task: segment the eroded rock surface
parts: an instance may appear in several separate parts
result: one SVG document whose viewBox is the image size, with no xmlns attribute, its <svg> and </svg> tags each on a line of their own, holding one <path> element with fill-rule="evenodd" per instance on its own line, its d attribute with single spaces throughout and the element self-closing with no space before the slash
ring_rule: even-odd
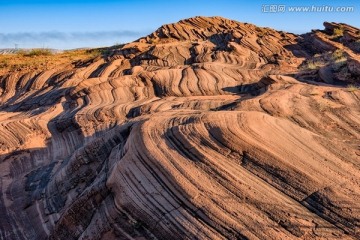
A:
<svg viewBox="0 0 360 240">
<path fill-rule="evenodd" d="M 195 17 L 161 27 L 152 34 L 137 41 L 107 52 L 104 56 L 70 65 L 61 65 L 45 72 L 33 71 L 10 72 L 0 77 L 0 239 L 360 239 L 360 92 L 355 85 L 360 83 L 358 72 L 359 56 L 354 47 L 354 42 L 359 41 L 359 30 L 346 25 L 343 37 L 332 38 L 336 23 L 325 23 L 326 29 L 299 36 L 217 17 L 211 18 Z M 349 78 L 342 78 L 329 64 L 321 68 L 303 70 L 300 66 L 315 55 L 342 49 L 347 61 L 340 69 L 347 68 L 350 72 Z M 350 88 L 345 84 L 356 84 Z"/>
</svg>

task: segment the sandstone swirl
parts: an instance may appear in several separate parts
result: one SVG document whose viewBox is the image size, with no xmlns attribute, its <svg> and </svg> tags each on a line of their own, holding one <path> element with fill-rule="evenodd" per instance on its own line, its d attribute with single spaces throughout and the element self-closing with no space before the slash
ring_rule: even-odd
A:
<svg viewBox="0 0 360 240">
<path fill-rule="evenodd" d="M 343 24 L 325 23 L 326 31 L 316 31 L 300 36 L 217 17 L 212 18 L 196 17 L 160 27 L 153 34 L 121 47 L 109 49 L 104 56 L 68 65 L 59 65 L 47 71 L 32 70 L 8 72 L 0 77 L 0 239 L 360 239 L 360 92 L 355 85 L 359 83 L 359 29 Z M 343 30 L 343 36 L 333 36 L 336 28 Z M 320 58 L 325 62 L 318 64 Z"/>
</svg>

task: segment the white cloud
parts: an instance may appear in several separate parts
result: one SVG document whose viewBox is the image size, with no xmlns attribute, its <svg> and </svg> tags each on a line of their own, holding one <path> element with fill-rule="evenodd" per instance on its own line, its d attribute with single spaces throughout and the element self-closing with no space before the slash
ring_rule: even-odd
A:
<svg viewBox="0 0 360 240">
<path fill-rule="evenodd" d="M 47 32 L 40 32 L 36 33 L 32 32 L 6 33 L 0 33 L 0 48 L 9 48 L 14 47 L 15 44 L 18 44 L 20 48 L 38 47 L 65 48 L 87 47 L 98 46 L 106 46 L 109 44 L 122 43 L 134 40 L 142 36 L 143 33 L 131 31 L 109 31 L 87 32 L 73 32 L 69 33 L 53 31 Z"/>
</svg>

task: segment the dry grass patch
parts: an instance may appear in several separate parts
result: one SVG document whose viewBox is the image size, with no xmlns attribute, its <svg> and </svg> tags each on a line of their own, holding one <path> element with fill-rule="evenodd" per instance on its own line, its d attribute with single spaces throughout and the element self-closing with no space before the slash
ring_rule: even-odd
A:
<svg viewBox="0 0 360 240">
<path fill-rule="evenodd" d="M 98 57 L 102 55 L 103 51 L 98 49 L 92 49 L 72 50 L 66 51 L 59 53 L 54 53 L 47 49 L 31 49 L 33 50 L 25 51 L 21 50 L 14 54 L 8 54 L 0 55 L 0 76 L 14 71 L 42 71 L 46 70 L 51 69 L 59 65 L 66 64 L 70 64 L 77 61 L 83 61 L 92 59 Z"/>
<path fill-rule="evenodd" d="M 333 31 L 333 37 L 339 37 L 343 36 L 344 32 L 344 29 L 342 28 L 335 28 Z"/>
<path fill-rule="evenodd" d="M 356 91 L 360 89 L 360 87 L 353 84 L 351 84 L 347 86 L 347 90 L 350 92 L 352 92 Z"/>
</svg>

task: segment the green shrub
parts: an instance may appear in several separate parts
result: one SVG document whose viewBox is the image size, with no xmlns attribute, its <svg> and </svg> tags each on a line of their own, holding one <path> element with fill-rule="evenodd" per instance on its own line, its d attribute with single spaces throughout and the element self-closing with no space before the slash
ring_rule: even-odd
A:
<svg viewBox="0 0 360 240">
<path fill-rule="evenodd" d="M 333 31 L 333 36 L 335 37 L 339 37 L 343 36 L 344 32 L 345 31 L 341 28 L 335 28 Z"/>
<path fill-rule="evenodd" d="M 349 80 L 347 79 L 351 78 L 351 74 L 348 68 L 349 67 L 342 67 L 336 74 L 338 79 L 343 80 Z"/>
<path fill-rule="evenodd" d="M 359 87 L 353 84 L 351 84 L 347 86 L 347 90 L 350 92 L 355 92 L 353 91 L 359 90 Z"/>
<path fill-rule="evenodd" d="M 302 69 L 305 70 L 312 70 L 319 69 L 321 67 L 325 65 L 325 63 L 323 61 L 319 60 L 308 60 L 303 64 Z"/>
<path fill-rule="evenodd" d="M 20 50 L 16 53 L 18 54 L 26 57 L 43 56 L 47 56 L 52 55 L 52 54 L 51 50 L 47 49 L 31 49 L 30 51 Z"/>
<path fill-rule="evenodd" d="M 339 60 L 343 60 L 345 59 L 346 61 L 346 57 L 343 50 L 339 49 L 338 49 L 331 54 L 331 59 L 335 61 Z"/>
<path fill-rule="evenodd" d="M 95 58 L 100 56 L 106 52 L 106 50 L 104 49 L 89 49 L 85 51 L 87 52 L 85 53 L 90 54 L 88 55 L 92 58 Z"/>
<path fill-rule="evenodd" d="M 333 70 L 336 72 L 337 72 L 341 69 L 347 65 L 347 60 L 337 59 L 339 60 L 333 61 L 335 62 L 331 65 Z"/>
<path fill-rule="evenodd" d="M 0 62 L 0 68 L 6 68 L 10 66 L 8 65 L 10 65 L 8 60 L 6 59 L 2 59 Z"/>
</svg>

